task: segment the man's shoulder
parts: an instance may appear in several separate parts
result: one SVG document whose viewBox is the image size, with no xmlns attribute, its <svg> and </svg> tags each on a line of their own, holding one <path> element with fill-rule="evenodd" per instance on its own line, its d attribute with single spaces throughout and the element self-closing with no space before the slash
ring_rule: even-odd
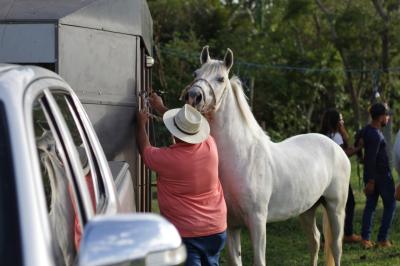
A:
<svg viewBox="0 0 400 266">
<path fill-rule="evenodd" d="M 167 153 L 171 149 L 168 147 L 161 147 L 149 146 L 144 149 L 144 156 L 161 156 Z"/>
<path fill-rule="evenodd" d="M 207 139 L 206 140 L 206 141 L 215 143 L 215 140 L 210 134 Z"/>
<path fill-rule="evenodd" d="M 378 141 L 382 139 L 384 137 L 380 133 L 379 129 L 376 128 L 371 126 L 372 125 L 367 125 L 364 130 L 364 138 L 365 140 Z"/>
<path fill-rule="evenodd" d="M 217 149 L 217 145 L 215 140 L 210 134 L 206 140 L 206 141 L 211 147 L 215 147 L 215 149 Z"/>
</svg>

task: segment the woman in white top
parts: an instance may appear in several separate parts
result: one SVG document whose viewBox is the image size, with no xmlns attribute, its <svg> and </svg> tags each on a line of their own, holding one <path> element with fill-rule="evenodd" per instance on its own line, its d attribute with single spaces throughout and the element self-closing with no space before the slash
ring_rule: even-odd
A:
<svg viewBox="0 0 400 266">
<path fill-rule="evenodd" d="M 348 143 L 349 138 L 346 130 L 344 126 L 344 121 L 342 115 L 336 109 L 330 109 L 325 112 L 323 116 L 321 129 L 321 133 L 329 137 L 339 145 L 342 147 L 345 152 L 349 157 L 357 153 L 361 148 L 361 147 L 354 148 L 349 146 Z M 361 236 L 357 235 L 353 233 L 353 221 L 355 205 L 354 197 L 352 189 L 350 183 L 349 185 L 348 199 L 346 205 L 346 212 L 345 221 L 344 236 L 343 241 L 346 243 L 355 243 L 361 241 Z"/>
</svg>

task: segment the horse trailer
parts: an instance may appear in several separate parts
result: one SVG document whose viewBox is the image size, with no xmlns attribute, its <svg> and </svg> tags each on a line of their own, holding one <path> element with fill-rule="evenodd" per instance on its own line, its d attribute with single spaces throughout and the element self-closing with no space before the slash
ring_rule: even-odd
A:
<svg viewBox="0 0 400 266">
<path fill-rule="evenodd" d="M 37 65 L 58 73 L 73 89 L 83 104 L 95 129 L 108 160 L 128 161 L 135 189 L 135 199 L 136 211 L 151 211 L 151 184 L 150 173 L 144 166 L 136 147 L 135 138 L 135 113 L 144 103 L 140 96 L 149 91 L 151 84 L 152 46 L 152 19 L 146 0 L 71 0 L 65 1 L 43 0 L 0 0 L 0 62 L 22 64 Z"/>
</svg>

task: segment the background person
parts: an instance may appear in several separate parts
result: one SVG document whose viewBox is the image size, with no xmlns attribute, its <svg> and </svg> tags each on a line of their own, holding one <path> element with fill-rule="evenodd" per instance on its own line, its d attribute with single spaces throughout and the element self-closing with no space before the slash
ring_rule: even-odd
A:
<svg viewBox="0 0 400 266">
<path fill-rule="evenodd" d="M 394 182 L 390 168 L 385 139 L 381 131 L 382 127 L 386 126 L 389 120 L 388 108 L 383 103 L 374 103 L 370 109 L 370 114 L 372 121 L 363 129 L 362 137 L 364 144 L 365 153 L 364 158 L 364 176 L 366 203 L 364 210 L 362 224 L 362 245 L 366 248 L 374 247 L 374 243 L 370 240 L 373 217 L 379 197 L 379 195 L 382 199 L 384 208 L 378 235 L 378 246 L 383 247 L 391 247 L 392 245 L 388 238 L 388 234 L 394 215 L 396 202 L 394 196 L 395 191 Z"/>
<path fill-rule="evenodd" d="M 349 137 L 344 125 L 344 121 L 342 115 L 335 109 L 329 109 L 324 113 L 322 121 L 321 129 L 321 133 L 327 136 L 341 146 L 345 152 L 349 157 L 357 153 L 362 147 L 358 147 L 354 148 L 349 146 Z M 354 234 L 353 229 L 353 222 L 355 206 L 354 194 L 350 183 L 349 185 L 348 198 L 346 204 L 345 214 L 344 234 L 343 241 L 346 243 L 355 243 L 361 241 L 361 236 Z"/>
</svg>

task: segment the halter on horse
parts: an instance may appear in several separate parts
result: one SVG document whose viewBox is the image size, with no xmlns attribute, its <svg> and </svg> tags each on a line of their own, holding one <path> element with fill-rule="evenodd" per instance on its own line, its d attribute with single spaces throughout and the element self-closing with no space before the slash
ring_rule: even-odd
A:
<svg viewBox="0 0 400 266">
<path fill-rule="evenodd" d="M 224 95 L 218 100 L 218 103 L 216 100 L 216 95 L 215 95 L 213 87 L 210 82 L 206 79 L 202 78 L 197 78 L 199 79 L 196 79 L 183 89 L 181 93 L 180 100 L 185 100 L 186 102 L 190 99 L 189 98 L 188 90 L 195 87 L 200 89 L 201 91 L 202 98 L 204 98 L 204 103 L 202 107 L 197 111 L 199 111 L 203 114 L 207 113 L 211 111 L 215 111 L 219 106 L 220 105 Z M 209 88 L 212 93 L 212 104 L 207 107 L 205 105 L 206 100 L 205 102 L 206 95 L 202 87 L 197 84 L 197 83 L 202 81 L 205 82 Z M 196 102 L 189 103 L 193 105 L 196 104 L 194 103 Z M 226 88 L 225 86 L 224 93 L 225 95 Z"/>
</svg>

